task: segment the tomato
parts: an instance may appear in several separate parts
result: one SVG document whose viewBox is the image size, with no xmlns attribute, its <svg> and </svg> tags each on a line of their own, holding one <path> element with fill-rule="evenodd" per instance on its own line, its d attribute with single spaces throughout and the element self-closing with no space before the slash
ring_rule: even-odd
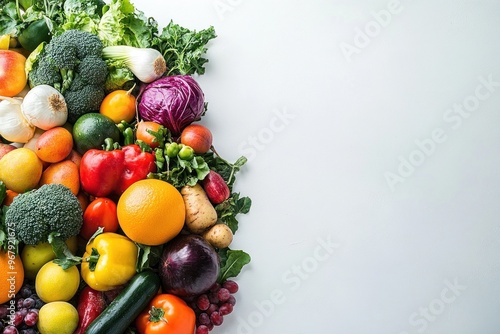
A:
<svg viewBox="0 0 500 334">
<path fill-rule="evenodd" d="M 150 146 L 151 148 L 155 148 L 159 146 L 159 141 L 158 143 L 157 139 L 154 134 L 152 134 L 148 131 L 155 132 L 159 132 L 159 130 L 162 126 L 159 124 L 155 122 L 149 121 L 142 121 L 138 123 L 136 131 L 136 136 L 137 140 L 140 140 L 144 142 Z"/>
<path fill-rule="evenodd" d="M 195 329 L 196 316 L 192 308 L 191 308 L 180 298 L 171 294 L 158 294 L 153 298 L 149 304 L 136 319 L 135 324 L 140 334 L 168 333 L 171 334 L 193 334 Z"/>
<path fill-rule="evenodd" d="M 79 234 L 85 239 L 89 240 L 99 227 L 103 227 L 105 232 L 115 232 L 118 230 L 119 224 L 117 216 L 117 207 L 115 202 L 108 198 L 104 197 L 98 197 L 88 205 L 84 212 L 83 219 L 83 224 Z"/>
<path fill-rule="evenodd" d="M 195 153 L 199 154 L 203 154 L 207 152 L 211 148 L 212 144 L 212 134 L 210 130 L 206 127 L 202 125 L 198 124 L 191 124 L 184 129 L 181 134 L 180 140 L 182 144 L 189 146 L 193 149 Z"/>
</svg>

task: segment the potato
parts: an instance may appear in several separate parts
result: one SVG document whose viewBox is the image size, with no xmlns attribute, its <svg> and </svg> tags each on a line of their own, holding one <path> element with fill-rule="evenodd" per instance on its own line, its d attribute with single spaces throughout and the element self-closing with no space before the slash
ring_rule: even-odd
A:
<svg viewBox="0 0 500 334">
<path fill-rule="evenodd" d="M 221 223 L 217 223 L 208 230 L 202 234 L 203 238 L 210 243 L 213 247 L 218 248 L 224 248 L 228 247 L 231 243 L 233 239 L 233 234 L 231 229 L 225 224 Z"/>
<path fill-rule="evenodd" d="M 181 190 L 181 194 L 184 200 L 186 211 L 185 224 L 188 230 L 193 233 L 200 234 L 212 226 L 217 222 L 217 213 L 213 205 L 211 204 L 209 199 L 202 187 L 198 183 L 194 186 L 184 186 Z"/>
</svg>

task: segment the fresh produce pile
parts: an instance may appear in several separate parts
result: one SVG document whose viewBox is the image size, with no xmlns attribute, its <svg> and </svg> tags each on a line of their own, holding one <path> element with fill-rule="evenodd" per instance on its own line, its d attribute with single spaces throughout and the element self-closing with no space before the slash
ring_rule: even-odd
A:
<svg viewBox="0 0 500 334">
<path fill-rule="evenodd" d="M 252 201 L 235 190 L 236 175 L 246 162 L 245 156 L 229 163 L 214 149 L 212 132 L 203 123 L 203 117 L 209 109 L 202 89 L 195 78 L 205 73 L 207 44 L 217 36 L 212 26 L 197 32 L 171 22 L 161 29 L 154 18 L 148 17 L 128 0 L 91 0 L 85 3 L 78 0 L 0 0 L 0 333 L 107 333 L 154 333 L 203 334 L 222 324 L 224 318 L 233 312 L 239 287 L 235 279 L 251 260 L 247 252 L 230 247 L 238 227 L 239 214 L 249 213 Z"/>
</svg>

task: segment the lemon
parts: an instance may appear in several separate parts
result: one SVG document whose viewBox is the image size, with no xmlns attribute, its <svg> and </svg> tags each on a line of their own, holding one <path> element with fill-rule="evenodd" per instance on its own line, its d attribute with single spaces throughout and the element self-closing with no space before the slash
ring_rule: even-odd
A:
<svg viewBox="0 0 500 334">
<path fill-rule="evenodd" d="M 36 245 L 24 245 L 21 254 L 21 260 L 22 258 L 25 274 L 25 276 L 30 279 L 35 279 L 38 272 L 42 266 L 48 262 L 53 260 L 56 256 L 53 251 L 52 247 L 48 242 L 44 242 Z M 74 254 L 77 250 L 77 244 L 78 240 L 76 236 L 75 236 L 65 241 L 70 251 Z"/>
<path fill-rule="evenodd" d="M 77 329 L 79 318 L 78 313 L 75 307 L 69 303 L 64 301 L 53 301 L 55 302 L 50 302 L 42 306 L 39 311 L 37 326 L 41 334 L 71 334 Z"/>
<path fill-rule="evenodd" d="M 0 49 L 6 50 L 9 49 L 10 43 L 10 35 L 3 35 L 1 36 L 0 37 Z"/>
<path fill-rule="evenodd" d="M 42 162 L 38 157 L 35 152 L 27 148 L 17 148 L 4 155 L 0 161 L 0 180 L 4 182 L 7 188 L 15 192 L 20 193 L 33 189 L 37 186 L 42 174 L 43 166 Z"/>
<path fill-rule="evenodd" d="M 80 275 L 78 269 L 74 266 L 71 267 L 65 270 L 55 262 L 51 261 L 43 265 L 38 272 L 35 279 L 35 290 L 40 299 L 46 303 L 57 301 L 69 301 L 76 293 L 78 289 L 80 281 Z"/>
</svg>

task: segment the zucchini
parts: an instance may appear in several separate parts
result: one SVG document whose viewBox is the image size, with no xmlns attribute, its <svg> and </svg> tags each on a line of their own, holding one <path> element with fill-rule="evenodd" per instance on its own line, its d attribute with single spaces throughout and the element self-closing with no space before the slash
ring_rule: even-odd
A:
<svg viewBox="0 0 500 334">
<path fill-rule="evenodd" d="M 121 334 L 125 332 L 129 326 L 157 293 L 160 287 L 161 282 L 159 276 L 150 270 L 147 270 L 135 275 L 124 289 L 92 323 L 86 329 L 85 334 Z"/>
</svg>

